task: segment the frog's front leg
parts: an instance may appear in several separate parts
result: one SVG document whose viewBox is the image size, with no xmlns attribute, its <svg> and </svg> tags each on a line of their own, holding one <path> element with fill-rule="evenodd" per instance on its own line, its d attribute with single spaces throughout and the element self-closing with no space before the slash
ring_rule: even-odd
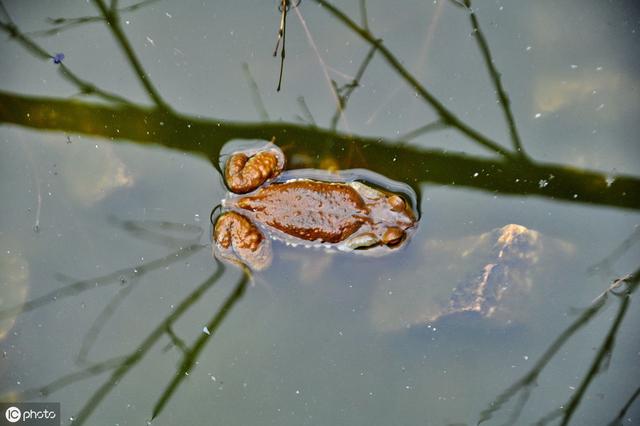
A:
<svg viewBox="0 0 640 426">
<path fill-rule="evenodd" d="M 284 167 L 284 155 L 278 147 L 273 144 L 273 147 L 251 154 L 252 153 L 242 152 L 234 153 L 227 162 L 225 170 L 225 178 L 227 185 L 232 192 L 239 194 L 243 194 L 252 191 L 262 185 L 265 181 L 278 175 Z"/>
<path fill-rule="evenodd" d="M 254 270 L 260 270 L 265 268 L 270 265 L 272 258 L 272 254 L 269 239 L 265 238 L 261 231 L 246 217 L 236 212 L 228 212 L 221 215 L 217 220 L 214 229 L 214 252 L 219 257 L 234 263 L 242 263 Z"/>
</svg>

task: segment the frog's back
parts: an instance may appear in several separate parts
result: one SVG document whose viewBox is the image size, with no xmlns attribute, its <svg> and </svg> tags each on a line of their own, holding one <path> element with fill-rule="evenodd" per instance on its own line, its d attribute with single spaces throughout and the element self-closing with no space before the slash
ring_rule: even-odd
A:
<svg viewBox="0 0 640 426">
<path fill-rule="evenodd" d="M 351 186 L 340 183 L 319 182 L 310 180 L 295 180 L 273 184 L 261 188 L 251 195 L 243 197 L 237 201 L 236 205 L 241 209 L 250 213 L 258 221 L 292 236 L 309 241 L 320 241 L 330 243 L 340 242 L 359 229 L 366 219 L 367 209 L 361 197 Z"/>
</svg>

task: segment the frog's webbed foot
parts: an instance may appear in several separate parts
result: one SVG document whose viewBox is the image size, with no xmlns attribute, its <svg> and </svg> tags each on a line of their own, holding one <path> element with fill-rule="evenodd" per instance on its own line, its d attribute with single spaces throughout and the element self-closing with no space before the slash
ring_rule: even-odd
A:
<svg viewBox="0 0 640 426">
<path fill-rule="evenodd" d="M 284 169 L 284 155 L 278 147 L 274 145 L 267 149 L 252 153 L 250 152 L 238 152 L 233 154 L 229 159 L 226 165 L 225 172 L 225 177 L 226 183 L 231 191 L 238 194 L 242 194 L 250 192 L 262 185 L 265 181 L 278 175 Z"/>
<path fill-rule="evenodd" d="M 228 212 L 223 214 L 217 219 L 214 229 L 214 254 L 218 257 L 231 262 L 245 264 L 250 268 L 254 270 L 260 270 L 269 266 L 272 259 L 272 253 L 269 239 L 264 237 L 262 233 L 249 219 L 242 215 L 235 212 Z"/>
</svg>

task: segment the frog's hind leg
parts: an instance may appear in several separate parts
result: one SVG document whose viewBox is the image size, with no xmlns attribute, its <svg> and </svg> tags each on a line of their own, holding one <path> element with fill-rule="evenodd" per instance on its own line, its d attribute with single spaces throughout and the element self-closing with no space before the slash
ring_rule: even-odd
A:
<svg viewBox="0 0 640 426">
<path fill-rule="evenodd" d="M 260 270 L 269 266 L 272 259 L 272 253 L 269 239 L 264 237 L 261 231 L 246 217 L 236 212 L 226 212 L 219 217 L 215 224 L 213 234 L 213 245 L 214 255 L 219 258 L 233 263 L 246 265 L 253 270 Z"/>
<path fill-rule="evenodd" d="M 251 192 L 260 186 L 266 181 L 277 176 L 284 169 L 285 157 L 281 150 L 276 145 L 272 144 L 269 148 L 255 152 L 245 151 L 234 153 L 227 162 L 225 169 L 225 177 L 226 183 L 230 190 L 235 193 L 240 194 Z"/>
</svg>

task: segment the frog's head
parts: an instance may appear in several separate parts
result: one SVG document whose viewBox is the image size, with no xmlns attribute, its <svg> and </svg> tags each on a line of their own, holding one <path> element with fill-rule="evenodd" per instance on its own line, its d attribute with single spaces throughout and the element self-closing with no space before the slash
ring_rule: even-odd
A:
<svg viewBox="0 0 640 426">
<path fill-rule="evenodd" d="M 364 201 L 369 212 L 366 225 L 350 239 L 348 244 L 350 248 L 366 248 L 376 246 L 398 247 L 406 240 L 408 231 L 416 225 L 416 218 L 409 203 L 400 195 L 371 187 L 360 182 L 351 182 L 351 186 L 356 189 Z"/>
</svg>

